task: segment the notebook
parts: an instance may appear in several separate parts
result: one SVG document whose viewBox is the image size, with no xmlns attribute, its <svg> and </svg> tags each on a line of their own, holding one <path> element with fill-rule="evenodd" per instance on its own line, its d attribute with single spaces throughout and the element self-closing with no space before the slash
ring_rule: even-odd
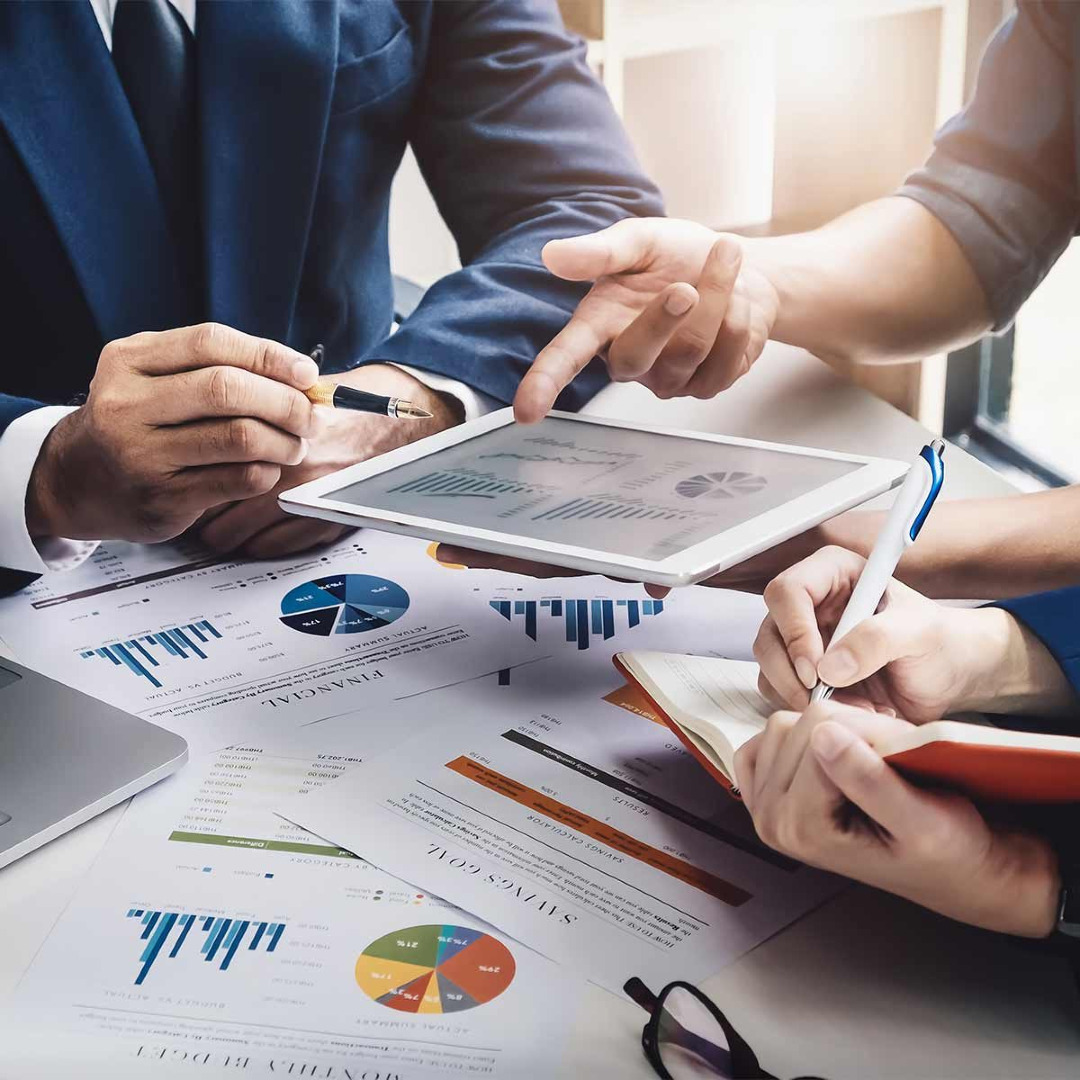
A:
<svg viewBox="0 0 1080 1080">
<path fill-rule="evenodd" d="M 942 720 L 907 729 L 876 746 L 884 758 L 909 777 L 954 788 L 984 800 L 1032 803 L 1080 802 L 1080 738 L 1032 733 L 954 720 Z M 615 665 L 712 776 L 737 796 L 734 758 L 739 748 L 763 729 L 772 710 L 757 689 L 758 666 L 752 662 L 660 652 L 638 651 L 615 654 Z"/>
</svg>

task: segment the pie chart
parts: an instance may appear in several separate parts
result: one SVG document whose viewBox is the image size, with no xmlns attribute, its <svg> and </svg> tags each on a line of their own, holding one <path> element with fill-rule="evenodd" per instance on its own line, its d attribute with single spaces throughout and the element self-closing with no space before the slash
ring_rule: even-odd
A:
<svg viewBox="0 0 1080 1080">
<path fill-rule="evenodd" d="M 690 499 L 702 497 L 713 499 L 730 499 L 759 492 L 767 486 L 767 478 L 745 471 L 732 470 L 697 474 L 677 482 L 675 489 L 678 495 Z"/>
<path fill-rule="evenodd" d="M 281 602 L 281 622 L 291 629 L 304 633 L 321 636 L 361 633 L 385 627 L 400 618 L 409 609 L 409 594 L 395 582 L 375 576 L 350 574 L 318 578 L 294 588 L 284 596 Z"/>
<path fill-rule="evenodd" d="M 355 975 L 359 987 L 372 999 L 385 1007 L 416 1014 L 442 1014 L 464 1011 L 482 1005 L 498 996 L 510 986 L 516 970 L 515 959 L 504 944 L 489 934 L 460 926 L 435 924 L 414 926 L 387 934 L 368 945 L 356 962 Z"/>
</svg>

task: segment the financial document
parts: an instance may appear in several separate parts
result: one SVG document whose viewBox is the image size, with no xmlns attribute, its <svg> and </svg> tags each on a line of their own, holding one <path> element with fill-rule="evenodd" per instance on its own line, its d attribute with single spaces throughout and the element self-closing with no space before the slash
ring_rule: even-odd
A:
<svg viewBox="0 0 1080 1080">
<path fill-rule="evenodd" d="M 580 1001 L 580 984 L 544 958 L 478 919 L 343 852 L 320 846 L 298 830 L 283 829 L 266 805 L 275 796 L 328 782 L 347 763 L 318 756 L 292 758 L 252 745 L 220 751 L 136 799 L 0 1017 L 0 1075 L 55 1079 L 59 1045 L 81 1079 L 150 1076 L 384 1078 L 471 1076 L 533 1078 L 539 1061 L 549 1077 L 597 1074 L 588 1063 L 563 1062 L 560 1046 Z"/>
<path fill-rule="evenodd" d="M 395 752 L 344 778 L 333 790 L 282 803 L 284 817 L 394 874 L 481 915 L 509 934 L 615 992 L 634 974 L 657 986 L 676 978 L 697 979 L 711 974 L 830 896 L 839 886 L 836 878 L 801 866 L 759 843 L 745 809 L 709 777 L 671 732 L 624 683 L 602 652 L 571 652 L 514 670 L 512 684 L 457 687 L 413 699 L 440 713 L 469 719 L 400 745 Z M 680 621 L 683 647 L 704 655 L 724 644 L 714 625 Z M 713 593 L 714 610 L 721 611 L 728 596 Z"/>
<path fill-rule="evenodd" d="M 23 663 L 186 737 L 194 755 L 234 742 L 251 730 L 279 732 L 282 738 L 319 745 L 315 726 L 335 719 L 378 727 L 386 716 L 386 703 L 401 696 L 483 674 L 532 652 L 532 643 L 502 634 L 461 573 L 445 570 L 428 552 L 424 542 L 365 531 L 328 548 L 282 561 L 248 562 L 212 558 L 189 545 L 104 545 L 85 566 L 69 574 L 48 574 L 19 594 L 0 600 L 0 635 Z"/>
</svg>

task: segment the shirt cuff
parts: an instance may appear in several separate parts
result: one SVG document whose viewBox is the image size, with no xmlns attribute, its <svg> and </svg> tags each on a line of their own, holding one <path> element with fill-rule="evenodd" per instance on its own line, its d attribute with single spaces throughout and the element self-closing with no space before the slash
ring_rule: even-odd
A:
<svg viewBox="0 0 1080 1080">
<path fill-rule="evenodd" d="M 418 369 L 403 364 L 393 363 L 392 365 L 412 376 L 433 390 L 450 395 L 460 402 L 464 410 L 465 421 L 475 419 L 501 407 L 502 403 L 493 397 L 475 389 L 458 380 Z"/>
<path fill-rule="evenodd" d="M 0 566 L 9 569 L 41 574 L 46 572 L 73 569 L 91 555 L 98 545 L 98 541 L 72 540 L 56 537 L 30 538 L 26 520 L 26 496 L 32 472 L 44 441 L 56 424 L 75 409 L 64 406 L 46 406 L 26 413 L 11 422 L 0 435 Z"/>
</svg>

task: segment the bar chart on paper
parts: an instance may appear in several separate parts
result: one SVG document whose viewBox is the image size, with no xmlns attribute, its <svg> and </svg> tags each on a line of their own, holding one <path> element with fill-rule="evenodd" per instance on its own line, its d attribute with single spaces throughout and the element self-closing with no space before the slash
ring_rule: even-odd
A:
<svg viewBox="0 0 1080 1080">
<path fill-rule="evenodd" d="M 561 621 L 566 643 L 575 643 L 578 650 L 588 650 L 592 638 L 596 637 L 606 641 L 614 637 L 620 628 L 631 630 L 640 625 L 643 618 L 660 615 L 664 609 L 664 600 L 547 598 L 538 600 L 498 599 L 489 601 L 489 607 L 511 623 L 520 620 L 523 631 L 531 640 L 538 641 L 539 617 L 543 611 L 548 617 Z"/>
<path fill-rule="evenodd" d="M 158 671 L 166 661 L 205 660 L 209 657 L 206 650 L 214 641 L 223 639 L 222 633 L 207 618 L 137 636 L 129 639 L 82 650 L 79 655 L 84 659 L 99 659 L 117 668 L 129 671 L 133 676 L 147 680 L 155 689 L 163 688 Z"/>
<path fill-rule="evenodd" d="M 183 912 L 130 908 L 126 917 L 135 920 L 142 929 L 138 940 L 146 943 L 139 958 L 140 968 L 133 984 L 141 986 L 157 962 L 162 959 L 175 959 L 183 953 L 197 952 L 204 962 L 222 972 L 228 971 L 239 951 L 275 953 L 286 927 L 284 922 L 270 922 L 238 917 L 232 918 Z"/>
</svg>

